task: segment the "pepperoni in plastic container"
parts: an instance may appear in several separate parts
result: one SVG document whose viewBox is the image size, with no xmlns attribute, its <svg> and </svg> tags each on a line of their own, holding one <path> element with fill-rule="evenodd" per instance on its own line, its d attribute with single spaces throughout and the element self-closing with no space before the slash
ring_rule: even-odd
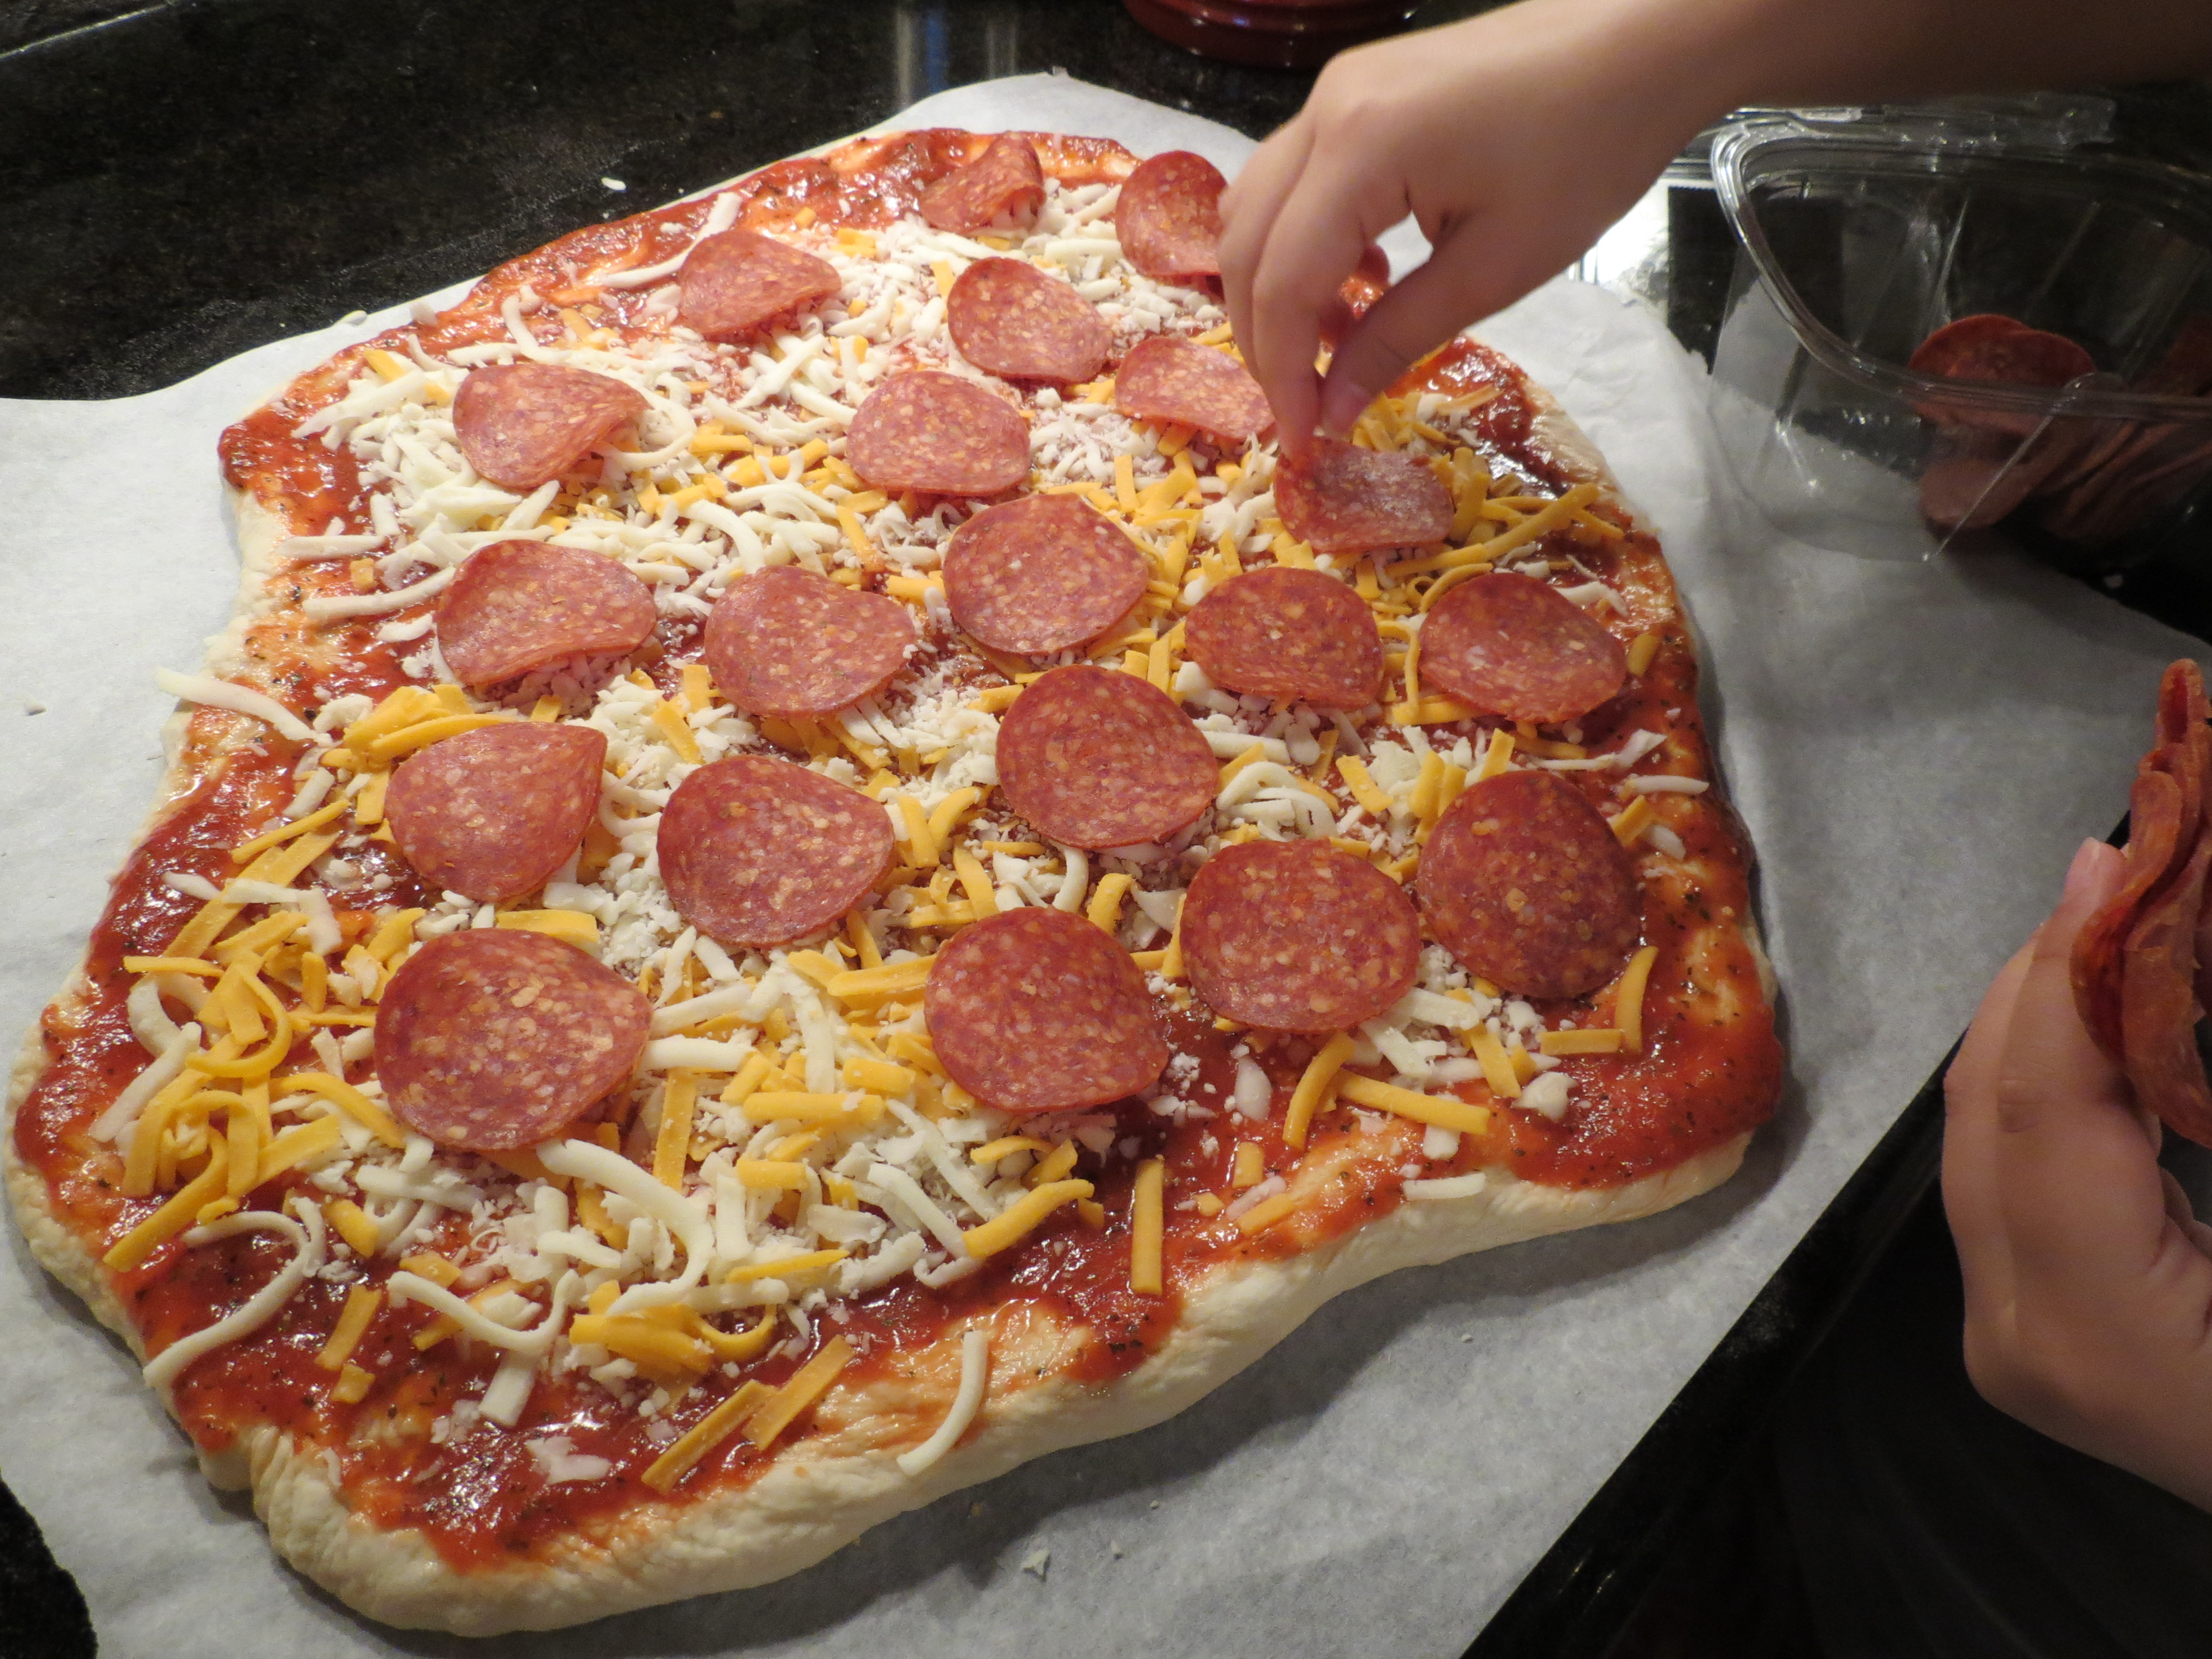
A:
<svg viewBox="0 0 2212 1659">
<path fill-rule="evenodd" d="M 1115 218 L 1124 254 L 1140 273 L 1155 279 L 1181 283 L 1219 274 L 1218 247 L 1221 228 L 1218 199 L 1227 183 L 1218 169 L 1203 157 L 1185 150 L 1154 155 L 1139 164 L 1121 186 Z"/>
<path fill-rule="evenodd" d="M 925 1018 L 937 1056 L 953 1081 L 989 1105 L 1013 1111 L 1044 1111 L 1101 1105 L 1138 1093 L 1157 1081 L 1170 1058 L 1143 975 L 1127 952 L 1102 929 L 1080 916 L 1055 909 L 1025 907 L 1000 913 L 963 929 L 933 958 L 925 991 Z"/>
<path fill-rule="evenodd" d="M 1133 417 L 1197 428 L 1228 439 L 1254 437 L 1273 423 L 1273 413 L 1259 385 L 1241 365 L 1224 353 L 1179 337 L 1154 335 L 1129 349 L 1115 374 L 1115 407 Z"/>
<path fill-rule="evenodd" d="M 884 807 L 866 795 L 805 767 L 769 757 L 737 755 L 691 772 L 675 790 L 662 813 L 657 842 L 660 870 L 671 902 L 684 920 L 725 945 L 764 948 L 813 933 L 834 923 L 868 895 L 892 861 L 896 841 Z"/>
<path fill-rule="evenodd" d="M 1078 495 L 1030 495 L 983 510 L 957 528 L 942 561 L 947 604 L 957 623 L 985 645 L 1006 652 L 1041 655 L 1084 643 L 1111 629 L 1144 595 L 1152 568 L 1147 556 L 1121 528 Z"/>
<path fill-rule="evenodd" d="M 1208 860 L 1190 884 L 1182 911 L 1181 938 L 1192 985 L 1217 1013 L 1266 1030 L 1304 1032 L 1339 1031 L 1385 1012 L 1413 987 L 1421 949 L 1419 915 L 1401 887 L 1366 860 L 1316 841 L 1274 842 L 1261 840 L 1226 847 Z"/>
<path fill-rule="evenodd" d="M 507 902 L 542 885 L 574 852 L 597 812 L 607 744 L 602 733 L 583 726 L 510 722 L 477 727 L 422 749 L 399 766 L 388 786 L 384 809 L 397 844 L 416 872 L 432 885 L 484 902 Z"/>
<path fill-rule="evenodd" d="M 482 477 L 505 489 L 528 490 L 562 476 L 649 406 L 641 393 L 611 377 L 554 364 L 520 362 L 477 368 L 465 376 L 452 405 L 455 435 L 465 457 Z"/>
<path fill-rule="evenodd" d="M 1574 997 L 1603 986 L 1620 969 L 1640 938 L 1642 905 L 1634 863 L 1597 809 L 1577 788 L 1548 772 L 1510 771 L 1468 787 L 1438 820 L 1423 854 L 1418 881 L 1419 908 L 1433 935 L 1468 969 L 1512 992 L 1539 998 Z"/>
<path fill-rule="evenodd" d="M 634 985 L 573 945 L 528 930 L 466 929 L 434 939 L 421 945 L 394 974 L 380 1003 L 374 1030 L 374 1059 L 390 1109 L 402 1122 L 441 1145 L 485 1152 L 530 1148 L 565 1134 L 607 1096 L 627 1083 L 648 1035 L 652 1009 Z"/>
<path fill-rule="evenodd" d="M 1303 454 L 1280 459 L 1275 475 L 1275 502 L 1291 535 L 1309 544 L 1315 553 L 1341 556 L 1387 548 L 1438 543 L 1449 534 L 1454 506 L 1447 487 L 1425 463 L 1404 454 L 1371 451 L 1334 440 L 1318 440 Z"/>
<path fill-rule="evenodd" d="M 847 460 L 866 482 L 885 491 L 913 490 L 927 494 L 979 496 L 1000 494 L 1023 480 L 1029 470 L 1029 429 L 1021 415 L 1009 402 L 981 386 L 941 371 L 921 370 L 899 374 L 884 381 L 862 403 L 848 428 Z"/>
<path fill-rule="evenodd" d="M 1934 331 L 1915 349 L 1906 366 L 1911 372 L 1944 378 L 1992 381 L 2012 385 L 2057 387 L 2095 369 L 2087 349 L 2066 337 L 2033 328 L 2008 316 L 1984 313 L 1961 318 Z"/>
<path fill-rule="evenodd" d="M 1018 133 L 1004 133 L 994 139 L 981 156 L 929 185 L 916 204 L 924 221 L 934 228 L 965 234 L 987 228 L 1002 217 L 1015 218 L 1034 215 L 1045 195 L 1043 173 L 1033 145 Z"/>
<path fill-rule="evenodd" d="M 701 240 L 693 246 L 679 272 L 678 321 L 709 338 L 726 338 L 747 333 L 779 317 L 836 296 L 843 283 L 835 266 L 822 258 L 751 229 L 733 228 Z"/>
<path fill-rule="evenodd" d="M 1544 582 L 1516 573 L 1501 572 L 1474 577 L 1452 588 L 1435 605 L 1420 632 L 1419 672 L 1422 683 L 1481 710 L 1518 720 L 1553 723 L 1579 718 L 1616 695 L 1627 676 L 1626 650 L 1618 640 L 1586 611 Z"/>
<path fill-rule="evenodd" d="M 1012 809 L 1055 841 L 1090 849 L 1135 846 L 1165 839 L 1193 823 L 1212 801 L 1218 785 L 1218 765 L 1205 739 L 1178 705 L 1145 680 L 1122 672 L 1079 665 L 1051 670 L 1030 684 L 1003 717 L 995 749 L 1000 788 Z"/>
<path fill-rule="evenodd" d="M 889 597 L 853 590 L 793 566 L 764 569 L 733 583 L 715 604 L 705 628 L 703 654 L 721 696 L 747 713 L 779 717 L 813 717 L 844 709 L 881 690 L 902 668 L 917 635 L 908 608 Z"/>
<path fill-rule="evenodd" d="M 1287 567 L 1261 567 L 1212 588 L 1189 613 L 1185 623 L 1186 651 L 1213 683 L 1233 691 L 1334 708 L 1356 708 L 1376 701 L 1385 661 L 1373 614 L 1354 592 L 1327 573 Z"/>
<path fill-rule="evenodd" d="M 657 616 L 650 589 L 616 560 L 589 550 L 518 538 L 482 547 L 468 558 L 437 605 L 437 638 L 446 663 L 459 680 L 471 686 L 488 686 L 580 654 L 632 651 L 653 632 Z"/>
<path fill-rule="evenodd" d="M 955 280 L 947 299 L 946 325 L 961 355 L 980 369 L 1005 377 L 1063 383 L 1088 380 L 1102 368 L 1111 344 L 1111 330 L 1095 307 L 1063 279 L 1050 276 L 1024 260 L 1002 258 L 978 260 Z"/>
</svg>

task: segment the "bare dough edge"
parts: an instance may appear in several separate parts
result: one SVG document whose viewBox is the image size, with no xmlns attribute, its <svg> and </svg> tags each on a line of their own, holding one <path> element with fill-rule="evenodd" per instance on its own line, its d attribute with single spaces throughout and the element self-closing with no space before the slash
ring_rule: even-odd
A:
<svg viewBox="0 0 2212 1659">
<path fill-rule="evenodd" d="M 1583 1227 L 1644 1218 L 1710 1190 L 1736 1171 L 1750 1138 L 1748 1132 L 1672 1170 L 1617 1189 L 1575 1191 L 1505 1179 L 1465 1200 L 1410 1202 L 1334 1242 L 1285 1260 L 1224 1264 L 1191 1294 L 1164 1347 L 1122 1380 L 1096 1387 L 1058 1379 L 1006 1390 L 995 1375 L 976 1431 L 919 1479 L 906 1476 L 895 1462 L 919 1427 L 892 1383 L 834 1392 L 823 1403 L 830 1432 L 793 1449 L 750 1484 L 686 1504 L 633 1510 L 611 1541 L 564 1541 L 549 1559 L 489 1571 L 454 1573 L 417 1530 L 382 1531 L 352 1519 L 319 1452 L 266 1426 L 244 1436 L 257 1509 L 284 1558 L 351 1606 L 388 1624 L 476 1635 L 558 1627 L 661 1603 L 760 1585 L 809 1567 L 879 1522 L 1054 1451 L 1131 1433 L 1171 1418 L 1248 1366 L 1333 1297 L 1390 1272 Z M 957 1350 L 957 1335 L 935 1344 L 942 1364 Z"/>
</svg>

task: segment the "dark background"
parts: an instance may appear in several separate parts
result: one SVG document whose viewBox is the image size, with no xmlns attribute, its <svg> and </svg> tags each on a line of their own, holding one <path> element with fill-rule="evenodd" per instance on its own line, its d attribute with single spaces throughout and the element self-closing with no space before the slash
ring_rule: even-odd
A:
<svg viewBox="0 0 2212 1659">
<path fill-rule="evenodd" d="M 1263 134 L 1297 111 L 1311 76 L 1210 63 L 1154 40 L 1109 0 L 631 0 L 623 5 L 438 0 L 0 0 L 0 397 L 108 398 L 166 386 L 258 344 L 444 287 L 585 222 L 647 207 L 873 123 L 926 94 L 979 78 L 1052 69 Z M 2097 1659 L 2212 1651 L 2212 1520 L 2160 1492 L 2041 1439 L 1980 1404 L 1958 1363 L 1958 1273 L 1931 1187 L 1940 1149 L 1940 1100 L 1933 1080 L 1711 1359 L 1470 1650 L 1478 1659 L 1987 1655 Z M 0 1658 L 73 1659 L 94 1650 L 81 1599 L 0 1487 Z M 1711 197 L 1687 166 L 1670 196 L 1670 246 L 1638 281 L 1687 344 L 1709 350 L 1730 254 Z M 2120 144 L 2135 154 L 2212 171 L 2212 91 L 2191 84 L 2120 93 Z M 2212 638 L 2206 535 L 2191 531 L 2125 575 L 2121 599 Z M 1442 22 L 1483 6 L 1429 3 L 1419 21 Z"/>
</svg>

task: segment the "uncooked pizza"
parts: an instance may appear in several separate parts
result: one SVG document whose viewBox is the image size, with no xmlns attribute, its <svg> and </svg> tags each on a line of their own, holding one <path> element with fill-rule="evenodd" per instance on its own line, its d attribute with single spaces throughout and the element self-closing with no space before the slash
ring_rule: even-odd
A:
<svg viewBox="0 0 2212 1659">
<path fill-rule="evenodd" d="M 1460 341 L 1376 401 L 1349 441 L 1285 456 L 1218 297 L 1218 172 L 1202 158 L 1049 135 L 923 131 L 858 140 L 667 209 L 576 232 L 306 374 L 222 434 L 246 574 L 237 617 L 199 673 L 163 676 L 181 702 L 168 783 L 71 980 L 25 1047 L 10 1097 L 9 1190 L 39 1257 L 126 1338 L 218 1485 L 248 1486 L 280 1553 L 371 1618 L 470 1632 L 556 1626 L 793 1572 L 884 1518 L 1047 1451 L 1157 1422 L 1235 1373 L 1335 1292 L 1395 1267 L 1658 1210 L 1725 1180 L 1776 1100 L 1782 1070 L 1738 830 L 1714 781 L 1686 629 L 1662 554 L 1581 435 L 1511 363 Z"/>
</svg>

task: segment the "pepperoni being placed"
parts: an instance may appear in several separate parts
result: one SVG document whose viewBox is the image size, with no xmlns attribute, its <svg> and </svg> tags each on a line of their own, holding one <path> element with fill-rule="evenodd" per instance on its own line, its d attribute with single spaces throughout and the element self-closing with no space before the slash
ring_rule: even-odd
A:
<svg viewBox="0 0 2212 1659">
<path fill-rule="evenodd" d="M 1218 784 L 1218 765 L 1204 738 L 1176 704 L 1146 681 L 1126 672 L 1078 665 L 1052 670 L 1030 684 L 1002 719 L 995 751 L 1000 787 L 1012 809 L 1054 840 L 1092 850 L 1163 841 L 1192 823 L 1212 800 Z"/>
<path fill-rule="evenodd" d="M 989 258 L 973 263 L 955 281 L 947 300 L 947 326 L 961 355 L 980 369 L 1008 378 L 1073 382 L 1092 379 L 1103 367 L 1111 343 L 1111 330 L 1095 307 L 1065 281 L 1018 258 Z"/>
<path fill-rule="evenodd" d="M 1190 884 L 1181 914 L 1182 950 L 1193 986 L 1218 1014 L 1265 1030 L 1304 1032 L 1340 1031 L 1385 1012 L 1412 988 L 1418 973 L 1421 945 L 1419 917 L 1402 889 L 1367 860 L 1316 841 L 1275 842 L 1260 840 L 1226 847 L 1208 860 Z"/>
<path fill-rule="evenodd" d="M 663 809 L 657 842 L 660 870 L 671 902 L 683 919 L 725 945 L 764 948 L 813 933 L 836 922 L 869 893 L 892 861 L 896 841 L 883 806 L 865 794 L 798 764 L 763 757 L 737 756 L 702 767 L 684 778 Z"/>
<path fill-rule="evenodd" d="M 1028 906 L 1001 913 L 963 928 L 933 959 L 925 992 L 925 1018 L 937 1056 L 953 1081 L 983 1102 L 1004 1110 L 1044 1111 L 1101 1105 L 1138 1093 L 1156 1082 L 1170 1053 L 1155 1023 L 1146 979 L 1127 954 L 1101 928 L 1075 914 Z"/>
<path fill-rule="evenodd" d="M 456 437 L 464 455 L 482 477 L 507 489 L 528 490 L 562 476 L 649 406 L 636 390 L 611 377 L 555 364 L 520 362 L 475 368 L 465 376 L 452 405 Z"/>
<path fill-rule="evenodd" d="M 1510 991 L 1539 998 L 1572 997 L 1601 987 L 1620 969 L 1640 937 L 1641 901 L 1633 861 L 1595 807 L 1573 787 L 1547 771 L 1510 771 L 1468 787 L 1439 819 L 1423 854 L 1418 881 L 1419 907 L 1432 934 L 1468 969 Z"/>
<path fill-rule="evenodd" d="M 1001 219 L 1033 216 L 1045 195 L 1043 173 L 1033 145 L 1018 133 L 1005 133 L 995 138 L 981 156 L 935 182 L 924 191 L 916 205 L 924 221 L 935 228 L 966 234 L 987 228 Z"/>
<path fill-rule="evenodd" d="M 1309 544 L 1315 553 L 1342 556 L 1387 547 L 1420 545 L 1441 541 L 1450 532 L 1454 506 L 1448 489 L 1427 465 L 1413 457 L 1394 453 L 1374 452 L 1334 440 L 1316 440 L 1302 456 L 1285 456 L 1277 465 L 1274 489 L 1278 509 L 1291 535 Z"/>
<path fill-rule="evenodd" d="M 694 246 L 679 272 L 678 321 L 711 339 L 728 338 L 747 333 L 777 318 L 834 297 L 842 290 L 842 279 L 834 265 L 816 255 L 751 229 L 735 228 L 704 238 Z"/>
<path fill-rule="evenodd" d="M 1218 243 L 1222 229 L 1218 201 L 1227 183 L 1219 171 L 1203 157 L 1188 151 L 1170 151 L 1154 155 L 1139 163 L 1122 185 L 1115 216 L 1123 253 L 1140 273 L 1156 279 L 1179 283 L 1219 275 Z"/>
<path fill-rule="evenodd" d="M 387 788 L 384 811 L 398 848 L 425 882 L 482 902 L 505 902 L 542 886 L 576 849 L 597 812 L 607 744 L 602 733 L 582 726 L 506 721 L 460 733 L 421 750 L 398 767 Z"/>
<path fill-rule="evenodd" d="M 1225 353 L 1177 336 L 1154 335 L 1140 342 L 1127 352 L 1115 374 L 1115 389 L 1116 408 L 1133 417 L 1197 428 L 1229 439 L 1252 438 L 1272 424 L 1273 417 L 1263 392 L 1245 368 Z"/>
<path fill-rule="evenodd" d="M 885 491 L 913 490 L 927 494 L 978 496 L 1000 494 L 1022 480 L 1029 471 L 1029 432 L 1022 416 L 1008 401 L 977 384 L 940 371 L 920 370 L 897 374 L 884 381 L 861 404 L 848 428 L 847 460 L 866 482 Z"/>
<path fill-rule="evenodd" d="M 633 984 L 569 945 L 518 928 L 471 927 L 429 940 L 399 966 L 376 1010 L 376 1070 L 393 1117 L 440 1144 L 474 1152 L 505 1152 L 557 1139 L 629 1079 L 653 1022 L 653 1009 Z"/>
<path fill-rule="evenodd" d="M 656 612 L 650 589 L 615 559 L 588 550 L 517 538 L 484 546 L 469 557 L 437 605 L 437 637 L 446 664 L 463 684 L 487 686 L 585 653 L 628 652 L 644 641 L 655 626 Z"/>
<path fill-rule="evenodd" d="M 983 510 L 957 529 L 942 562 L 947 604 L 959 625 L 983 644 L 1006 652 L 1041 655 L 1085 642 L 1112 629 L 1143 596 L 1152 568 L 1146 555 L 1123 530 L 1078 495 L 1030 495 Z"/>
<path fill-rule="evenodd" d="M 902 667 L 917 634 L 907 607 L 885 596 L 854 590 L 793 566 L 763 569 L 732 584 L 716 603 L 706 623 L 703 653 L 717 688 L 733 705 L 751 714 L 780 717 L 809 717 L 836 713 L 877 692 Z"/>
<path fill-rule="evenodd" d="M 1420 632 L 1419 677 L 1423 684 L 1482 710 L 1519 720 L 1553 723 L 1579 718 L 1617 694 L 1627 675 L 1626 648 L 1589 613 L 1544 582 L 1516 573 L 1500 572 L 1473 578 L 1450 589 L 1434 606 Z"/>
<path fill-rule="evenodd" d="M 1278 566 L 1257 568 L 1211 590 L 1188 614 L 1185 625 L 1186 651 L 1212 682 L 1233 691 L 1334 708 L 1355 708 L 1376 701 L 1384 663 L 1382 647 L 1372 613 L 1357 594 L 1342 582 L 1321 571 Z"/>
</svg>

